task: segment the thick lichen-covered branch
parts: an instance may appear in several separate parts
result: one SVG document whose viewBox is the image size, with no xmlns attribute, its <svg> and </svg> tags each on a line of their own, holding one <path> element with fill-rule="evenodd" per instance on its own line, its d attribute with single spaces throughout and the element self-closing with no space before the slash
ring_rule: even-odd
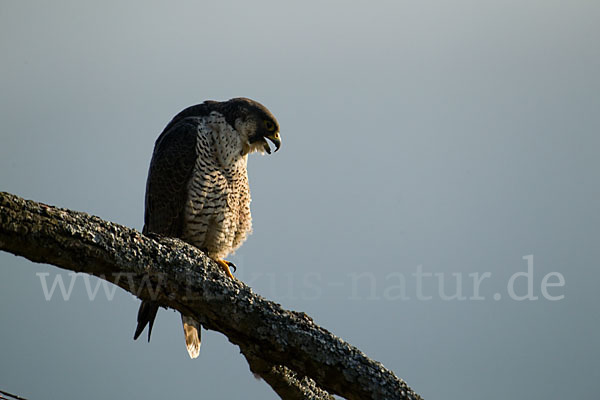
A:
<svg viewBox="0 0 600 400">
<path fill-rule="evenodd" d="M 378 363 L 370 359 L 359 350 L 315 324 L 306 314 L 283 309 L 280 305 L 267 300 L 252 292 L 251 288 L 239 281 L 227 278 L 219 267 L 199 250 L 177 239 L 147 237 L 135 230 L 83 213 L 54 207 L 23 199 L 7 193 L 0 193 L 0 249 L 25 257 L 32 261 L 52 264 L 69 270 L 91 274 L 107 280 L 143 299 L 151 299 L 195 318 L 206 328 L 218 331 L 226 335 L 231 343 L 238 345 L 249 363 L 251 370 L 265 379 L 283 399 L 331 399 L 330 393 L 349 399 L 420 399 L 402 380 Z"/>
</svg>

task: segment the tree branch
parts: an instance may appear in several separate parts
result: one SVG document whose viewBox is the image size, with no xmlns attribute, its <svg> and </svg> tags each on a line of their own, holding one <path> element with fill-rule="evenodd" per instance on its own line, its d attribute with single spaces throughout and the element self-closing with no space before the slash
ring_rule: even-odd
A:
<svg viewBox="0 0 600 400">
<path fill-rule="evenodd" d="M 7 392 L 5 391 L 0 390 L 0 395 L 0 399 L 4 399 L 9 400 L 2 396 L 1 395 L 2 395 L 10 397 L 17 400 L 28 400 L 24 398 Z"/>
<path fill-rule="evenodd" d="M 370 359 L 359 350 L 315 324 L 307 314 L 284 310 L 280 305 L 263 298 L 242 282 L 227 278 L 220 268 L 202 252 L 178 239 L 147 237 L 135 230 L 83 213 L 49 206 L 6 193 L 0 193 L 0 249 L 25 257 L 32 261 L 52 264 L 69 270 L 91 274 L 111 282 L 143 299 L 151 299 L 196 319 L 206 328 L 218 331 L 226 335 L 231 343 L 238 345 L 250 365 L 251 371 L 265 379 L 283 399 L 332 399 L 331 393 L 350 399 L 421 399 L 405 383 L 381 364 Z"/>
</svg>

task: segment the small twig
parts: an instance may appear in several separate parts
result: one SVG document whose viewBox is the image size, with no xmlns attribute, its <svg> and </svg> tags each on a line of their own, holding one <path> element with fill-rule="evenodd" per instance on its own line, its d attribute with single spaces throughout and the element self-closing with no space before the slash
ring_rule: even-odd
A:
<svg viewBox="0 0 600 400">
<path fill-rule="evenodd" d="M 0 394 L 7 396 L 8 396 L 17 400 L 28 400 L 24 398 L 7 392 L 5 391 L 0 390 Z M 9 400 L 4 397 L 0 396 L 0 400 L 4 399 L 5 400 Z"/>
</svg>

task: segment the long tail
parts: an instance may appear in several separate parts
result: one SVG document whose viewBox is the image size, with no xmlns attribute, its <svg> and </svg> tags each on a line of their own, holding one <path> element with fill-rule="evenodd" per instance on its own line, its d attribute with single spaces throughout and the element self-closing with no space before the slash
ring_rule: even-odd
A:
<svg viewBox="0 0 600 400">
<path fill-rule="evenodd" d="M 182 314 L 182 320 L 185 337 L 186 345 L 189 356 L 193 359 L 197 358 L 199 356 L 201 341 L 201 325 L 194 319 L 190 317 L 187 317 Z"/>
<path fill-rule="evenodd" d="M 146 326 L 147 325 L 149 326 L 148 333 L 148 342 L 150 341 L 151 333 L 154 321 L 156 317 L 159 307 L 160 306 L 156 303 L 148 301 L 142 301 L 138 312 L 137 321 L 137 326 L 136 330 L 134 334 L 134 341 L 138 338 Z"/>
</svg>

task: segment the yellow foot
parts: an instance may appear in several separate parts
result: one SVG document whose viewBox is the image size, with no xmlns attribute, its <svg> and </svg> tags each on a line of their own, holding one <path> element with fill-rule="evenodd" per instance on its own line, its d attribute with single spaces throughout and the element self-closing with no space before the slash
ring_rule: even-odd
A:
<svg viewBox="0 0 600 400">
<path fill-rule="evenodd" d="M 235 271 L 237 269 L 234 264 L 228 261 L 220 259 L 217 259 L 216 262 L 225 272 L 229 278 L 234 279 L 234 277 L 230 270 L 230 267 L 234 268 Z"/>
</svg>

